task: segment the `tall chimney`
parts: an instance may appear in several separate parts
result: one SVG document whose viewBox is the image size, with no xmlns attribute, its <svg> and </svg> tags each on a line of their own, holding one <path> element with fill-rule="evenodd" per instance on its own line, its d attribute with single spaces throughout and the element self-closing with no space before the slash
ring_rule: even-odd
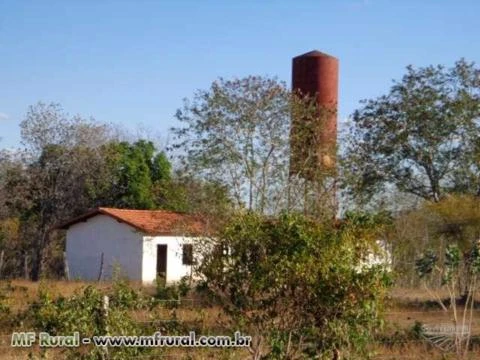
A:
<svg viewBox="0 0 480 360">
<path fill-rule="evenodd" d="M 318 120 L 313 124 L 308 124 L 314 128 L 306 129 L 307 123 L 300 118 L 293 119 L 291 134 L 291 153 L 290 172 L 301 175 L 311 181 L 311 174 L 319 170 L 330 170 L 335 167 L 337 127 L 338 79 L 338 72 L 339 62 L 337 58 L 318 51 L 312 51 L 293 58 L 292 63 L 292 90 L 303 96 L 314 98 L 318 112 Z"/>
</svg>

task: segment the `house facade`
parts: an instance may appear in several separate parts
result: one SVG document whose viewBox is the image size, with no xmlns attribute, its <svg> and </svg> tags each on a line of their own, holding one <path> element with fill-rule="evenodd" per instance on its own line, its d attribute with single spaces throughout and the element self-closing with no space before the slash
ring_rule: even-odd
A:
<svg viewBox="0 0 480 360">
<path fill-rule="evenodd" d="M 158 276 L 165 277 L 167 283 L 175 282 L 186 276 L 192 276 L 193 256 L 195 241 L 202 232 L 202 223 L 197 219 L 188 215 L 165 211 L 135 210 L 108 208 L 98 208 L 58 226 L 57 229 L 66 230 L 66 258 L 68 266 L 70 279 L 94 280 L 103 279 L 110 279 L 116 270 L 131 280 L 140 281 L 146 284 L 154 282 Z"/>
</svg>

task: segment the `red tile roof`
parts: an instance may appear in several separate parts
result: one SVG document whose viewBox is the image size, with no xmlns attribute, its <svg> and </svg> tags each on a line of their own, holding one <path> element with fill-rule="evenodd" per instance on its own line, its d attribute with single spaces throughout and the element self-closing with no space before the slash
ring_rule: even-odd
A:
<svg viewBox="0 0 480 360">
<path fill-rule="evenodd" d="M 119 221 L 127 224 L 149 235 L 181 235 L 185 234 L 198 235 L 202 234 L 204 230 L 204 224 L 199 218 L 191 215 L 162 210 L 140 210 L 122 209 L 101 207 L 90 211 L 55 227 L 57 229 L 67 229 L 71 226 L 79 222 L 84 222 L 93 217 L 99 215 L 104 215 L 109 216 Z"/>
</svg>

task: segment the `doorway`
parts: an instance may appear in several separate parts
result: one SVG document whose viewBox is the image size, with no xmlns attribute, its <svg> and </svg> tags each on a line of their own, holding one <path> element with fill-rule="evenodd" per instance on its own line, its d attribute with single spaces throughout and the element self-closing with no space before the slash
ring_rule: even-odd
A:
<svg viewBox="0 0 480 360">
<path fill-rule="evenodd" d="M 162 280 L 166 282 L 167 276 L 167 245 L 157 245 L 157 257 L 156 272 L 158 279 L 158 280 L 162 281 Z"/>
</svg>

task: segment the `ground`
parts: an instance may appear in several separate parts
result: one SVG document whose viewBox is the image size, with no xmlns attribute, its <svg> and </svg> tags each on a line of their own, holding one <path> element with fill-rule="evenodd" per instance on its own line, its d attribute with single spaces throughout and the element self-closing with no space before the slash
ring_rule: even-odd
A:
<svg viewBox="0 0 480 360">
<path fill-rule="evenodd" d="M 418 324 L 435 325 L 451 323 L 451 318 L 433 302 L 426 292 L 418 289 L 406 289 L 394 288 L 391 292 L 384 312 L 385 324 L 380 336 L 370 347 L 375 354 L 373 359 L 389 359 L 436 360 L 453 358 L 453 355 L 445 355 L 423 338 L 415 337 L 415 328 Z M 134 311 L 132 315 L 139 323 L 147 323 L 155 321 L 155 326 L 162 327 L 172 321 L 184 323 L 185 327 L 194 326 L 205 334 L 221 330 L 219 319 L 223 318 L 221 310 L 214 307 L 203 307 L 201 299 L 189 297 L 181 302 L 180 306 L 160 306 L 156 311 L 155 320 L 152 320 L 151 314 L 145 310 Z M 14 317 L 27 309 L 37 299 L 40 283 L 19 281 L 4 282 L 0 285 L 9 289 L 8 296 L 3 302 L 10 310 L 10 317 Z M 152 359 L 207 359 L 211 360 L 222 359 L 244 359 L 248 358 L 247 350 L 238 350 L 226 351 L 215 349 L 196 349 L 171 349 L 161 355 L 148 355 L 135 358 Z M 28 331 L 28 324 L 17 323 L 13 325 L 4 319 L 5 324 L 1 325 L 0 344 L 0 359 L 27 359 L 30 353 L 37 355 L 36 350 L 12 348 L 10 344 L 12 331 Z M 48 288 L 53 297 L 60 296 L 69 296 L 89 283 L 82 282 L 47 281 L 40 285 Z M 473 328 L 473 336 L 480 336 L 480 309 L 474 311 Z M 58 351 L 50 350 L 43 355 L 48 359 L 59 359 Z M 107 283 L 92 283 L 96 287 L 106 289 L 113 285 Z M 471 352 L 471 359 L 477 359 L 480 352 Z M 146 292 L 154 293 L 156 288 L 146 288 Z M 132 288 L 140 288 L 141 285 L 133 283 Z"/>
</svg>

